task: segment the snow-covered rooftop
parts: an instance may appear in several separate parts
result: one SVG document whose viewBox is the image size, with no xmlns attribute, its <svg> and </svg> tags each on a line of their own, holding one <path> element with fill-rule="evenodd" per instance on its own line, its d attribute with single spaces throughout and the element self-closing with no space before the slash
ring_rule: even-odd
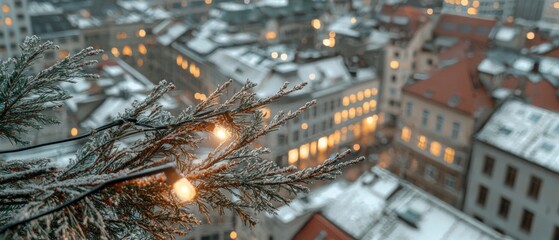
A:
<svg viewBox="0 0 559 240">
<path fill-rule="evenodd" d="M 512 100 L 507 102 L 497 111 L 493 115 L 481 131 L 477 135 L 477 140 L 487 143 L 512 154 L 529 161 L 559 173 L 559 113 L 553 112 L 527 104 L 517 100 Z"/>
<path fill-rule="evenodd" d="M 291 222 L 298 217 L 310 212 L 321 212 L 323 216 L 354 239 L 371 239 L 375 240 L 388 239 L 400 240 L 423 239 L 463 239 L 470 240 L 503 239 L 507 238 L 487 226 L 412 185 L 401 180 L 386 170 L 374 166 L 370 172 L 363 175 L 356 181 L 350 184 L 337 182 L 310 193 L 305 201 L 298 199 L 288 206 L 281 207 L 277 217 L 285 223 Z M 310 208 L 305 202 L 316 201 L 321 198 L 320 203 Z"/>
<path fill-rule="evenodd" d="M 481 72 L 488 73 L 494 75 L 502 73 L 506 70 L 505 66 L 498 62 L 488 58 L 486 58 L 479 64 L 478 69 Z"/>
</svg>

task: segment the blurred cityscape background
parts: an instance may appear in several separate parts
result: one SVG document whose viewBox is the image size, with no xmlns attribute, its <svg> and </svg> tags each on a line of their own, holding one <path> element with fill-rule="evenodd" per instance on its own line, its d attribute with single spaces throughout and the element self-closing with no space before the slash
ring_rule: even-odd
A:
<svg viewBox="0 0 559 240">
<path fill-rule="evenodd" d="M 313 99 L 318 100 L 316 105 L 277 131 L 260 140 L 261 145 L 271 147 L 270 159 L 283 166 L 313 167 L 340 150 L 353 149 L 353 156 L 366 156 L 366 161 L 347 170 L 341 178 L 331 183 L 316 183 L 309 194 L 298 196 L 291 205 L 280 207 L 277 215 L 259 214 L 260 223 L 252 228 L 247 227 L 232 213 L 213 216 L 182 239 L 203 240 L 239 239 L 541 239 L 559 240 L 559 62 L 559 1 L 551 0 L 155 0 L 1 0 L 0 56 L 3 60 L 18 55 L 20 43 L 28 36 L 35 35 L 59 45 L 61 50 L 49 52 L 35 69 L 44 68 L 88 46 L 105 50 L 96 66 L 86 70 L 101 76 L 99 80 L 75 79 L 76 83 L 62 86 L 75 96 L 65 102 L 65 107 L 52 112 L 63 123 L 30 134 L 34 144 L 76 136 L 110 121 L 137 99 L 143 99 L 159 81 L 164 79 L 176 84 L 176 89 L 159 102 L 165 109 L 175 113 L 202 100 L 220 84 L 232 78 L 236 91 L 248 80 L 257 83 L 256 94 L 261 97 L 272 95 L 285 82 L 310 84 L 305 88 L 262 109 L 270 116 L 280 111 L 294 110 Z M 79 144 L 70 143 L 25 153 L 25 157 L 50 157 L 62 162 L 72 158 Z M 207 154 L 214 143 L 210 143 L 197 154 Z M 8 142 L 1 142 L 0 149 L 14 148 Z M 11 154 L 3 158 L 19 158 L 23 155 Z"/>
</svg>

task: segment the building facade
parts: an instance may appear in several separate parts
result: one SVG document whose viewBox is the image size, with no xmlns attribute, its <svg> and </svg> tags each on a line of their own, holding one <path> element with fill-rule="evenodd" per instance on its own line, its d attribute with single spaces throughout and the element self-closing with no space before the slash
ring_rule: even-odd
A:
<svg viewBox="0 0 559 240">
<path fill-rule="evenodd" d="M 556 190 L 559 183 L 559 149 L 557 144 L 559 140 L 559 114 L 533 106 L 518 100 L 509 100 L 501 106 L 477 135 L 474 142 L 468 180 L 464 211 L 497 230 L 518 239 L 559 239 L 559 195 Z"/>
<path fill-rule="evenodd" d="M 502 20 L 507 19 L 513 15 L 515 8 L 514 9 L 515 0 L 476 0 L 472 1 L 464 0 L 460 1 L 450 0 L 445 0 L 443 4 L 443 13 L 455 14 L 460 15 L 474 16 L 482 18 L 494 19 L 498 19 Z"/>
<path fill-rule="evenodd" d="M 28 0 L 5 0 L 0 3 L 1 10 L 0 35 L 0 58 L 5 59 L 19 55 L 19 44 L 23 42 L 26 36 L 31 35 L 31 21 L 27 10 L 28 6 Z"/>
</svg>

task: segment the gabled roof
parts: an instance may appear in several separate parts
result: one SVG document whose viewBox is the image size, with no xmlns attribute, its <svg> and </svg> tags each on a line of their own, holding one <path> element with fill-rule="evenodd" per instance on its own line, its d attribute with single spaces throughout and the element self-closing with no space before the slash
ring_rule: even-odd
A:
<svg viewBox="0 0 559 240">
<path fill-rule="evenodd" d="M 544 79 L 536 82 L 525 79 L 524 82 L 524 90 L 523 94 L 526 98 L 529 103 L 535 106 L 549 110 L 559 112 L 559 99 L 556 88 L 548 81 Z M 507 79 L 503 81 L 502 86 L 509 89 L 516 89 L 520 87 L 521 81 L 519 78 L 512 75 L 509 75 Z"/>
<path fill-rule="evenodd" d="M 494 105 L 490 96 L 480 83 L 477 76 L 477 67 L 485 56 L 482 54 L 478 54 L 471 57 L 463 58 L 456 63 L 440 69 L 437 69 L 429 73 L 430 78 L 405 86 L 403 91 L 424 99 L 438 103 L 443 106 L 457 110 L 474 117 L 476 113 L 480 108 L 490 108 Z"/>
<path fill-rule="evenodd" d="M 491 31 L 496 24 L 495 20 L 484 19 L 480 18 L 457 15 L 447 14 L 441 14 L 439 19 L 434 31 L 434 34 L 438 36 L 450 36 L 465 40 L 469 40 L 475 42 L 479 45 L 486 45 L 489 40 L 489 36 Z"/>
<path fill-rule="evenodd" d="M 392 28 L 400 28 L 404 30 L 408 33 L 408 36 L 413 36 L 418 29 L 424 24 L 428 22 L 429 18 L 425 11 L 411 6 L 403 5 L 383 5 L 379 19 L 381 25 Z"/>
<path fill-rule="evenodd" d="M 309 220 L 293 238 L 295 240 L 321 239 L 320 236 L 323 239 L 351 240 L 353 238 L 347 234 L 337 227 L 332 223 L 322 216 L 321 214 L 315 213 Z"/>
</svg>

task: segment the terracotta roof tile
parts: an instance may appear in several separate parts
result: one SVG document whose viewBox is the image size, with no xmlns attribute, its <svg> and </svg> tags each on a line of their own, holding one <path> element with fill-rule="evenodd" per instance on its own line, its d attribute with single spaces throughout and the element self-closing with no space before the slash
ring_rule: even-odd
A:
<svg viewBox="0 0 559 240">
<path fill-rule="evenodd" d="M 559 112 L 559 97 L 557 97 L 557 91 L 553 85 L 548 81 L 544 79 L 536 83 L 528 80 L 525 80 L 524 96 L 527 98 L 529 103 L 536 106 L 550 110 Z M 502 84 L 502 87 L 514 90 L 518 88 L 520 82 L 519 78 L 512 75 L 509 75 Z"/>
<path fill-rule="evenodd" d="M 441 14 L 439 19 L 434 31 L 435 35 L 440 36 L 449 36 L 458 38 L 464 40 L 469 40 L 473 42 L 477 45 L 483 46 L 487 46 L 489 39 L 489 34 L 493 28 L 496 24 L 495 20 L 484 19 L 475 17 L 471 17 L 458 15 L 446 14 Z"/>
<path fill-rule="evenodd" d="M 472 57 L 463 58 L 456 63 L 447 67 L 435 70 L 430 73 L 431 77 L 427 79 L 405 86 L 403 91 L 427 100 L 435 102 L 447 107 L 452 108 L 465 113 L 469 115 L 474 116 L 477 110 L 484 107 L 489 108 L 493 107 L 493 102 L 488 92 L 484 89 L 477 76 L 477 67 L 484 57 L 484 54 L 477 54 Z"/>
<path fill-rule="evenodd" d="M 425 11 L 421 9 L 406 5 L 398 5 L 400 6 L 392 5 L 383 5 L 381 12 L 384 15 L 390 17 L 391 20 L 390 23 L 381 22 L 380 24 L 389 27 L 393 27 L 402 28 L 406 30 L 409 34 L 409 36 L 413 36 L 418 29 L 429 20 L 429 15 L 427 15 Z M 406 17 L 409 21 L 409 23 L 404 25 L 398 25 L 393 22 L 395 17 Z"/>
<path fill-rule="evenodd" d="M 340 229 L 321 215 L 316 212 L 310 219 L 299 231 L 293 238 L 295 240 L 303 240 L 316 239 L 320 234 L 324 234 L 324 240 L 349 240 L 353 239 L 346 233 Z"/>
</svg>

